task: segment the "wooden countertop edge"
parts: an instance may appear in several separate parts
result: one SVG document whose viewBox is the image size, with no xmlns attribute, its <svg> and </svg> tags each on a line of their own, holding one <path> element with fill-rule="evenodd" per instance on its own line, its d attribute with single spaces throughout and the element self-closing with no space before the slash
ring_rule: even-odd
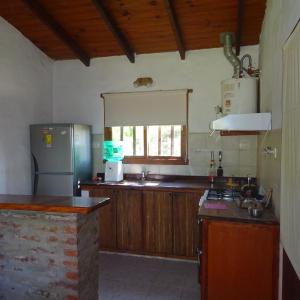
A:
<svg viewBox="0 0 300 300">
<path fill-rule="evenodd" d="M 0 203 L 0 210 L 10 210 L 31 211 L 49 212 L 64 213 L 71 213 L 88 214 L 107 204 L 111 200 L 107 199 L 91 207 L 76 207 L 60 206 L 41 204 L 27 204 L 5 203 Z"/>
<path fill-rule="evenodd" d="M 270 225 L 274 225 L 278 226 L 281 224 L 276 220 L 266 220 L 257 218 L 245 219 L 246 218 L 233 217 L 227 216 L 229 217 L 223 216 L 210 216 L 203 214 L 198 214 L 198 219 L 218 220 L 223 221 L 227 221 L 243 223 L 258 224 Z"/>
<path fill-rule="evenodd" d="M 183 187 L 179 186 L 177 187 L 151 186 L 147 186 L 121 185 L 116 185 L 102 184 L 96 185 L 98 184 L 91 185 L 93 184 L 83 185 L 85 184 L 81 185 L 81 190 L 88 190 L 86 191 L 104 188 L 107 189 L 124 189 L 150 191 L 159 191 L 180 192 L 202 192 L 206 189 L 208 189 L 208 187 Z"/>
</svg>

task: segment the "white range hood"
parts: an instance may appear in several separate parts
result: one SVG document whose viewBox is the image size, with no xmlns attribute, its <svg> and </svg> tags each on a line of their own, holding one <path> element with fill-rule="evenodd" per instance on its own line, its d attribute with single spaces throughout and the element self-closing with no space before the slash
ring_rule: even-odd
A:
<svg viewBox="0 0 300 300">
<path fill-rule="evenodd" d="M 213 121 L 210 124 L 210 129 L 214 131 L 264 131 L 271 130 L 271 113 L 250 113 L 248 114 L 232 114 Z"/>
</svg>

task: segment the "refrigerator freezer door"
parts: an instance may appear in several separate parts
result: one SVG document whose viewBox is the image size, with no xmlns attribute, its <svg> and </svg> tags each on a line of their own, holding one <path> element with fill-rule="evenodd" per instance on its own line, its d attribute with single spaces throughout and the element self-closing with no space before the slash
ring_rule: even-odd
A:
<svg viewBox="0 0 300 300">
<path fill-rule="evenodd" d="M 41 174 L 36 177 L 37 183 L 37 189 L 36 194 L 39 195 L 47 195 L 68 196 L 73 196 L 73 176 L 71 175 Z"/>
<path fill-rule="evenodd" d="M 73 135 L 72 126 L 63 125 L 59 126 L 55 125 L 54 126 L 48 125 L 32 125 L 30 131 L 31 147 L 31 151 L 34 158 L 37 164 L 38 172 L 57 172 L 55 173 L 64 172 L 73 172 L 73 154 L 72 156 Z"/>
</svg>

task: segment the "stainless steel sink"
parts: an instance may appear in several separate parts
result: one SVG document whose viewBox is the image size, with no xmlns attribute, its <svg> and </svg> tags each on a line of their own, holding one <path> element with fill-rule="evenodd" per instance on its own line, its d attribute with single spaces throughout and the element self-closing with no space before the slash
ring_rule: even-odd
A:
<svg viewBox="0 0 300 300">
<path fill-rule="evenodd" d="M 96 184 L 101 185 L 110 185 L 127 186 L 138 186 L 153 187 L 158 186 L 160 185 L 160 181 L 153 181 L 143 180 L 135 181 L 125 180 L 121 182 L 100 182 Z"/>
<path fill-rule="evenodd" d="M 121 183 L 120 183 L 121 185 L 130 186 L 157 186 L 161 183 L 158 181 L 150 181 L 145 180 L 141 181 L 124 181 Z"/>
<path fill-rule="evenodd" d="M 140 186 L 141 184 L 137 181 L 129 181 L 125 180 L 119 183 L 120 185 L 129 186 Z"/>
<path fill-rule="evenodd" d="M 144 181 L 146 182 L 141 182 L 141 185 L 146 186 L 157 186 L 161 183 L 160 182 L 154 181 Z"/>
</svg>

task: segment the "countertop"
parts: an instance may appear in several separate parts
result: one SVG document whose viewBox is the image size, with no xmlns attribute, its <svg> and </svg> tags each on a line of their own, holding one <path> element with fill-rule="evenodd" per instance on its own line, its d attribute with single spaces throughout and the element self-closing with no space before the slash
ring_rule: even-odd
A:
<svg viewBox="0 0 300 300">
<path fill-rule="evenodd" d="M 168 190 L 172 191 L 176 190 L 185 191 L 190 191 L 195 192 L 199 191 L 201 192 L 212 187 L 208 180 L 183 180 L 163 181 L 159 181 L 147 180 L 143 181 L 135 180 L 124 180 L 120 182 L 104 182 L 94 181 L 85 181 L 81 183 L 81 187 L 83 190 L 87 190 L 99 187 L 112 188 L 118 187 L 119 188 L 124 188 L 150 190 Z M 223 188 L 227 185 L 223 182 L 220 182 L 213 185 L 214 188 Z"/>
<path fill-rule="evenodd" d="M 222 200 L 218 201 L 212 200 L 206 200 L 200 208 L 199 206 L 198 215 L 199 218 L 214 219 L 218 219 L 232 221 L 237 221 L 250 223 L 273 224 L 279 224 L 279 223 L 276 217 L 273 213 L 271 209 L 265 209 L 262 216 L 256 218 L 249 215 L 247 209 L 239 208 L 235 202 L 236 201 L 226 201 Z M 226 205 L 226 209 L 215 209 L 205 208 L 204 205 L 206 203 L 217 203 L 222 205 Z"/>
<path fill-rule="evenodd" d="M 0 210 L 20 210 L 41 211 L 50 212 L 73 213 L 87 214 L 108 203 L 109 198 L 102 198 L 76 197 L 54 196 L 42 196 L 20 195 L 8 195 L 2 194 L 0 197 Z"/>
<path fill-rule="evenodd" d="M 154 190 L 159 191 L 159 190 L 175 192 L 177 191 L 182 192 L 197 192 L 203 193 L 205 189 L 214 188 L 226 188 L 226 180 L 224 177 L 220 180 L 215 182 L 212 186 L 205 177 L 197 180 L 181 179 L 177 179 L 169 181 L 151 180 L 124 180 L 121 182 L 117 182 L 87 181 L 81 183 L 82 190 L 88 190 L 100 188 L 118 188 L 131 189 Z M 262 216 L 258 218 L 252 217 L 248 214 L 248 210 L 240 208 L 236 205 L 235 201 L 226 201 L 222 200 L 220 201 L 210 200 L 204 202 L 209 203 L 218 203 L 226 205 L 226 209 L 214 209 L 206 208 L 203 206 L 199 207 L 198 214 L 199 218 L 222 219 L 224 220 L 268 224 L 278 224 L 278 221 L 273 213 L 271 209 L 265 209 Z"/>
</svg>

